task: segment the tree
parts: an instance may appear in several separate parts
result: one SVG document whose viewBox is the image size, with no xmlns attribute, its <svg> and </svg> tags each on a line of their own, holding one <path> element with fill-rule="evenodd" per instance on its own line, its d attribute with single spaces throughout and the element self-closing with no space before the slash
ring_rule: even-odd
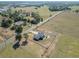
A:
<svg viewBox="0 0 79 59">
<path fill-rule="evenodd" d="M 24 20 L 23 26 L 26 26 L 27 24 L 26 20 L 25 22 Z"/>
<path fill-rule="evenodd" d="M 7 13 L 4 11 L 5 12 L 1 12 L 0 15 L 4 17 L 8 17 Z"/>
<path fill-rule="evenodd" d="M 34 20 L 31 20 L 31 24 L 36 24 L 39 23 L 35 20 L 37 19 L 32 19 Z"/>
<path fill-rule="evenodd" d="M 32 17 L 34 17 L 34 20 L 31 21 L 32 24 L 38 24 L 41 20 L 42 22 L 42 19 L 39 14 L 38 14 L 34 12 L 32 12 Z"/>
<path fill-rule="evenodd" d="M 26 26 L 27 22 L 27 19 L 25 18 L 22 20 L 24 21 L 23 25 Z"/>
<path fill-rule="evenodd" d="M 15 50 L 20 47 L 20 44 L 18 40 L 13 46 L 13 47 Z"/>
<path fill-rule="evenodd" d="M 79 10 L 75 10 L 76 14 L 77 12 L 78 14 Z"/>
<path fill-rule="evenodd" d="M 16 26 L 15 25 L 10 28 L 11 30 L 15 30 Z"/>
<path fill-rule="evenodd" d="M 26 16 L 30 16 L 30 13 L 28 12 L 27 11 Z"/>
<path fill-rule="evenodd" d="M 16 34 L 15 39 L 16 41 L 18 41 L 16 40 L 21 41 L 22 37 L 22 35 L 20 34 Z"/>
<path fill-rule="evenodd" d="M 28 34 L 26 32 L 24 35 L 25 40 L 23 41 L 21 45 L 24 46 L 29 42 L 27 42 L 28 36 Z"/>
<path fill-rule="evenodd" d="M 28 34 L 26 33 L 25 32 L 24 37 L 27 41 L 28 37 Z"/>
<path fill-rule="evenodd" d="M 12 11 L 10 7 L 7 11 L 8 17 L 11 18 L 12 16 Z"/>
<path fill-rule="evenodd" d="M 14 22 L 17 22 L 20 18 L 19 17 L 19 13 L 20 15 L 19 11 L 15 11 L 12 15 L 12 20 L 13 18 Z"/>
<path fill-rule="evenodd" d="M 12 20 L 8 19 L 6 19 L 4 18 L 1 23 L 1 26 L 7 28 L 11 26 L 12 22 Z"/>
<path fill-rule="evenodd" d="M 17 34 L 22 33 L 23 29 L 22 26 L 16 26 L 15 31 L 15 33 L 19 33 Z"/>
<path fill-rule="evenodd" d="M 40 18 L 41 23 L 43 20 L 43 18 Z"/>
</svg>

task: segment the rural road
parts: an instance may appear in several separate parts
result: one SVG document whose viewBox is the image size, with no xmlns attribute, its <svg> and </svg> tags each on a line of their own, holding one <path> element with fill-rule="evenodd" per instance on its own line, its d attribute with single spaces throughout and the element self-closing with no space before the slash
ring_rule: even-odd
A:
<svg viewBox="0 0 79 59">
<path fill-rule="evenodd" d="M 60 11 L 58 12 L 47 19 L 45 21 L 41 22 L 35 26 L 33 26 L 29 29 L 23 32 L 22 34 L 27 33 L 32 30 L 42 25 L 50 20 L 63 12 L 64 11 Z M 11 38 L 5 41 L 5 44 L 4 42 L 0 44 L 0 50 L 2 50 L 2 48 L 6 47 L 4 46 L 10 43 L 13 43 L 13 40 L 11 40 L 15 37 L 13 35 Z"/>
</svg>

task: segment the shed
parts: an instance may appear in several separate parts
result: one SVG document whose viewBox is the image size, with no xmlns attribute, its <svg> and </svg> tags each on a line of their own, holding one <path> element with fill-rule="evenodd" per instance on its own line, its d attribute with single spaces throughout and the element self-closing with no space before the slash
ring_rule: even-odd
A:
<svg viewBox="0 0 79 59">
<path fill-rule="evenodd" d="M 45 36 L 43 32 L 37 32 L 39 33 L 34 35 L 33 39 L 37 41 L 42 40 L 43 40 L 43 39 Z"/>
</svg>

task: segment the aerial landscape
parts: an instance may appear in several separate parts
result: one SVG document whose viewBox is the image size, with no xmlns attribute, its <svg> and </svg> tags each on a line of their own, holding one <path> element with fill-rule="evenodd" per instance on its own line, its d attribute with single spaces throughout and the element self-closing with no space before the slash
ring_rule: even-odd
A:
<svg viewBox="0 0 79 59">
<path fill-rule="evenodd" d="M 0 1 L 0 58 L 72 58 L 79 58 L 79 1 Z"/>
</svg>

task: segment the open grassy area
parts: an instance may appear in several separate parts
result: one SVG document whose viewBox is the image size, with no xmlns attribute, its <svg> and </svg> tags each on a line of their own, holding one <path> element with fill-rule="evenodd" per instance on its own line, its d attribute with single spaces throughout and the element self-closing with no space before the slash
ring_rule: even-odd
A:
<svg viewBox="0 0 79 59">
<path fill-rule="evenodd" d="M 56 47 L 54 52 L 53 50 L 52 53 L 51 52 L 50 57 L 79 57 L 79 39 L 77 38 L 75 38 L 71 36 L 66 35 L 62 35 L 59 39 L 59 42 L 58 42 Z"/>
<path fill-rule="evenodd" d="M 50 16 L 51 12 L 49 11 L 47 6 L 43 6 L 37 9 L 37 10 L 40 16 L 44 18 L 45 19 L 46 19 Z"/>
<path fill-rule="evenodd" d="M 62 33 L 62 35 L 59 39 L 59 41 L 56 46 L 55 51 L 52 51 L 52 55 L 51 53 L 50 57 L 79 57 L 79 43 L 78 45 L 79 39 L 79 34 L 78 36 L 79 32 L 79 18 L 78 14 L 71 12 L 64 12 L 64 13 L 60 15 L 53 19 L 56 21 L 52 22 L 53 27 L 52 25 L 53 30 L 58 32 L 61 33 Z"/>
<path fill-rule="evenodd" d="M 7 45 L 5 48 L 6 49 L 2 49 L 4 50 L 0 52 L 0 57 L 31 57 L 29 58 L 34 57 L 41 57 L 41 54 L 43 54 L 45 48 L 40 45 L 41 44 L 44 46 L 47 47 L 49 45 L 53 38 L 53 36 L 49 37 L 51 38 L 49 41 L 49 38 L 44 40 L 36 43 L 34 42 L 29 41 L 28 43 L 29 44 L 21 48 L 19 48 L 16 50 L 15 51 L 12 47 L 12 44 Z M 37 43 L 41 43 L 40 44 L 39 44 Z M 51 35 L 51 34 L 50 33 L 50 35 Z M 32 38 L 32 40 L 33 40 L 33 39 Z M 7 54 L 7 55 L 6 56 L 6 54 Z"/>
<path fill-rule="evenodd" d="M 66 11 L 64 12 L 51 20 L 38 28 L 39 30 L 48 31 L 54 31 L 60 33 L 61 33 L 61 35 L 57 44 L 54 51 L 52 51 L 49 57 L 79 57 L 79 43 L 78 45 L 79 39 L 79 15 L 73 12 L 69 11 Z"/>
<path fill-rule="evenodd" d="M 59 38 L 58 42 L 57 42 L 54 50 L 52 51 L 51 52 L 50 56 L 48 57 L 79 57 L 79 43 L 78 45 L 79 39 L 79 34 L 78 36 L 79 32 L 79 20 L 78 20 L 79 18 L 78 14 L 70 11 L 66 11 L 56 17 L 50 20 L 50 21 L 39 27 L 38 26 L 38 30 L 43 31 L 47 31 L 48 33 L 52 32 L 56 32 L 61 33 L 61 36 Z M 29 41 L 29 44 L 24 47 L 19 48 L 16 50 L 15 51 L 12 47 L 12 44 L 8 45 L 1 53 L 0 51 L 0 57 L 40 57 L 42 53 L 43 51 L 44 53 L 44 48 L 43 48 L 39 45 L 33 42 Z M 47 41 L 48 43 L 48 40 L 44 41 L 46 40 L 38 42 L 42 44 L 46 44 Z M 50 34 L 51 36 L 49 39 L 53 36 Z"/>
<path fill-rule="evenodd" d="M 6 45 L 6 49 L 5 47 L 1 52 L 0 50 L 0 57 L 17 57 L 15 58 L 20 57 L 31 57 L 29 58 L 34 57 L 40 57 L 40 55 L 42 52 L 42 48 L 38 45 L 32 42 L 29 42 L 31 43 L 26 45 L 26 46 L 18 48 L 19 49 L 15 50 L 12 48 L 12 44 L 9 44 L 7 47 Z"/>
</svg>

